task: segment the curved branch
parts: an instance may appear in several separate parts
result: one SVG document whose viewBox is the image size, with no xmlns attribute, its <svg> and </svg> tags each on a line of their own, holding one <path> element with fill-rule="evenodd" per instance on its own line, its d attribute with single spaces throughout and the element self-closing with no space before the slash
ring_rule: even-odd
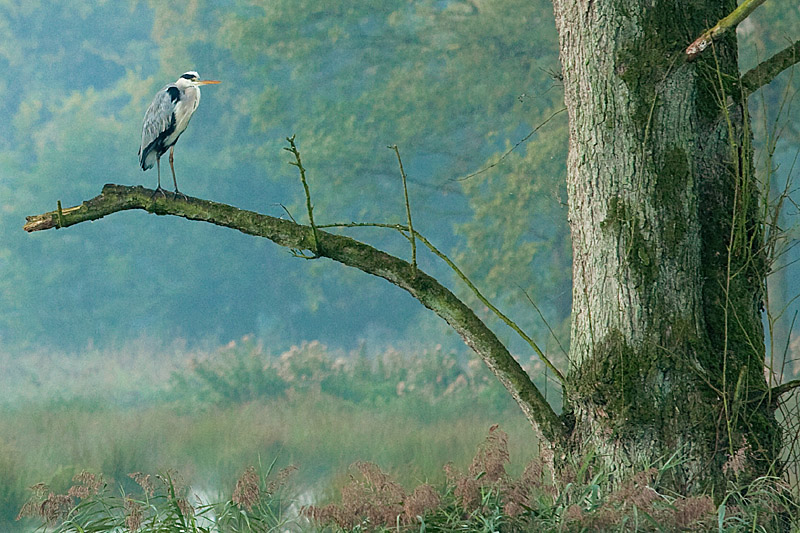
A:
<svg viewBox="0 0 800 533">
<path fill-rule="evenodd" d="M 782 72 L 796 63 L 800 62 L 800 39 L 792 44 L 756 66 L 745 73 L 741 78 L 741 84 L 743 92 L 748 96 L 769 83 Z"/>
<path fill-rule="evenodd" d="M 405 261 L 348 237 L 317 230 L 315 239 L 311 228 L 290 221 L 236 208 L 228 205 L 194 198 L 187 200 L 152 199 L 153 191 L 142 187 L 105 185 L 100 195 L 75 207 L 28 217 L 24 229 L 29 232 L 69 226 L 83 222 L 95 220 L 119 211 L 137 209 L 160 215 L 172 215 L 235 229 L 244 233 L 269 239 L 279 245 L 293 249 L 306 249 L 314 251 L 314 244 L 319 245 L 319 255 L 383 278 L 405 290 L 447 322 L 482 359 L 515 399 L 528 419 L 549 442 L 559 442 L 567 436 L 568 429 L 518 363 L 494 334 L 473 312 L 449 290 L 432 277 Z"/>
<path fill-rule="evenodd" d="M 547 357 L 531 337 L 514 322 L 489 301 L 453 261 L 437 248 L 426 238 L 421 234 L 406 226 L 398 224 L 356 223 L 325 224 L 319 227 L 380 227 L 396 230 L 411 242 L 415 238 L 423 242 L 431 252 L 444 261 L 482 303 L 503 321 L 531 346 L 542 362 L 551 370 L 562 385 L 566 382 L 565 376 Z M 529 296 L 529 301 L 538 309 Z"/>
</svg>

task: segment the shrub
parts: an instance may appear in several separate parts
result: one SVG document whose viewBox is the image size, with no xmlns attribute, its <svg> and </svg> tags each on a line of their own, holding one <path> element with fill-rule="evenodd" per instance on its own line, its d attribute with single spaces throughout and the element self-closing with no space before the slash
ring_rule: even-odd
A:
<svg viewBox="0 0 800 533">
<path fill-rule="evenodd" d="M 508 395 L 477 359 L 461 361 L 457 356 L 438 347 L 433 350 L 409 355 L 390 349 L 374 357 L 368 357 L 363 351 L 347 356 L 332 353 L 322 344 L 316 341 L 295 346 L 277 356 L 267 353 L 261 344 L 246 336 L 240 343 L 232 343 L 210 356 L 193 359 L 186 370 L 174 373 L 171 382 L 172 395 L 193 405 L 243 403 L 297 393 L 312 393 L 325 394 L 358 404 L 384 406 L 398 399 L 432 404 L 446 398 L 449 404 L 461 400 L 471 403 L 480 400 L 501 410 L 512 404 Z"/>
</svg>

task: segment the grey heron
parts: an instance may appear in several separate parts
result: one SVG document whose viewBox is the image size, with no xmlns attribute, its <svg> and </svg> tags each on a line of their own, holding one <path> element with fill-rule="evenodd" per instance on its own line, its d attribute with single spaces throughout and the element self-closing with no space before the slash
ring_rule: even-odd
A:
<svg viewBox="0 0 800 533">
<path fill-rule="evenodd" d="M 169 160 L 175 187 L 175 198 L 180 195 L 186 198 L 178 189 L 173 160 L 174 146 L 180 136 L 186 129 L 192 116 L 199 104 L 201 96 L 199 86 L 207 84 L 219 84 L 218 80 L 200 80 L 197 71 L 188 71 L 182 75 L 173 83 L 167 85 L 158 92 L 145 114 L 142 130 L 142 137 L 139 152 L 139 158 L 142 169 L 146 171 L 156 164 L 158 172 L 158 185 L 154 195 L 160 193 L 167 197 L 160 184 L 160 157 L 170 150 Z"/>
</svg>

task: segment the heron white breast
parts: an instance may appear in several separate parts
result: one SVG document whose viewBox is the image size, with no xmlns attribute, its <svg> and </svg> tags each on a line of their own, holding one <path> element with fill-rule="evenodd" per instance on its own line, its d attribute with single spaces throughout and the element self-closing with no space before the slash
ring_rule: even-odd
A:
<svg viewBox="0 0 800 533">
<path fill-rule="evenodd" d="M 176 125 L 175 132 L 176 136 L 180 135 L 186 128 L 199 103 L 200 97 L 200 91 L 195 87 L 188 87 L 183 93 L 182 97 L 177 103 L 175 109 L 175 115 Z"/>
</svg>

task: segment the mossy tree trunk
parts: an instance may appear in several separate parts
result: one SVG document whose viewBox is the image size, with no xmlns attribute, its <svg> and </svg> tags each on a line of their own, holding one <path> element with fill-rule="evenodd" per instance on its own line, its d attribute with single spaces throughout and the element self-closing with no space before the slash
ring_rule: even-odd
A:
<svg viewBox="0 0 800 533">
<path fill-rule="evenodd" d="M 723 468 L 730 453 L 747 448 L 747 469 L 735 475 L 748 477 L 767 473 L 779 456 L 780 438 L 764 376 L 764 343 L 760 311 L 765 265 L 760 249 L 761 233 L 746 104 L 738 87 L 737 44 L 733 31 L 694 62 L 685 62 L 683 51 L 707 26 L 735 9 L 735 1 L 629 0 L 554 0 L 570 126 L 568 169 L 569 216 L 573 241 L 574 279 L 570 372 L 564 405 L 575 426 L 568 446 L 581 457 L 590 455 L 618 478 L 639 467 L 665 462 L 676 450 L 687 461 L 671 471 L 668 483 L 685 494 L 721 486 L 736 469 Z"/>
</svg>

